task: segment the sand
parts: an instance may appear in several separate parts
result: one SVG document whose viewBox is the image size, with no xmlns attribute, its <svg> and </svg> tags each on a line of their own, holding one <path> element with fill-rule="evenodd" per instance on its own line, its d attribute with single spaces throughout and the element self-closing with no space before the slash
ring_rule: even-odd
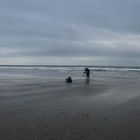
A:
<svg viewBox="0 0 140 140">
<path fill-rule="evenodd" d="M 0 88 L 0 140 L 139 140 L 140 138 L 140 132 L 139 134 L 140 126 L 140 80 L 128 79 L 105 79 L 107 80 L 95 79 L 91 80 L 88 85 L 84 80 L 76 80 L 71 84 L 67 84 L 62 80 L 58 80 L 49 82 L 44 78 L 38 78 L 20 77 L 12 78 L 6 77 L 1 77 Z"/>
</svg>

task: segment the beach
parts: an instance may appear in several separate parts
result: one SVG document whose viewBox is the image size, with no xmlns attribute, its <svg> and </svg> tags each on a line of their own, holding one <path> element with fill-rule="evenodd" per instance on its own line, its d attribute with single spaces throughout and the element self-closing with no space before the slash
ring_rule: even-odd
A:
<svg viewBox="0 0 140 140">
<path fill-rule="evenodd" d="M 139 74 L 135 72 L 135 76 L 130 73 L 126 74 L 126 71 L 123 76 L 117 73 L 109 74 L 115 77 L 109 77 L 105 72 L 101 74 L 93 72 L 93 76 L 95 73 L 96 75 L 92 77 L 89 83 L 86 83 L 84 77 L 80 78 L 73 78 L 73 83 L 65 83 L 65 78 L 60 76 L 62 78 L 58 78 L 51 80 L 47 80 L 51 77 L 40 76 L 36 76 L 29 74 L 24 73 L 24 75 L 20 73 L 16 72 L 8 75 L 9 69 L 7 73 L 3 73 L 1 69 L 0 80 L 0 139 L 3 140 L 92 140 L 90 139 L 99 140 L 140 140 L 140 133 L 139 135 L 140 126 L 140 79 L 137 75 Z"/>
</svg>

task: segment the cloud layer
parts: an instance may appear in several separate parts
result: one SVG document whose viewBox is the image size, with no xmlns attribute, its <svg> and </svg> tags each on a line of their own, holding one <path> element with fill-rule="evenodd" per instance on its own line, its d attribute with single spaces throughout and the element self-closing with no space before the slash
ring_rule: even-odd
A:
<svg viewBox="0 0 140 140">
<path fill-rule="evenodd" d="M 0 64 L 72 64 L 79 65 L 83 64 L 94 65 L 140 65 L 140 63 L 138 60 L 140 57 L 140 27 L 139 29 L 140 21 L 139 15 L 140 11 L 140 1 L 138 0 L 91 0 L 23 0 L 0 0 Z"/>
</svg>

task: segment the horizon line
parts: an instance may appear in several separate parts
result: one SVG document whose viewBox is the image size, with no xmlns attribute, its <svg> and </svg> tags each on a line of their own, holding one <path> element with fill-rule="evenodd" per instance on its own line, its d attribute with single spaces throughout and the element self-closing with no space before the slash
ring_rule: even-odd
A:
<svg viewBox="0 0 140 140">
<path fill-rule="evenodd" d="M 81 65 L 60 65 L 48 64 L 50 65 L 46 64 L 7 64 L 3 65 L 0 65 L 1 68 L 2 66 L 9 67 L 7 66 L 16 67 L 140 67 L 140 66 L 131 66 L 125 65 L 127 66 L 115 65 L 117 66 L 113 65 L 83 65 L 85 64 Z"/>
</svg>

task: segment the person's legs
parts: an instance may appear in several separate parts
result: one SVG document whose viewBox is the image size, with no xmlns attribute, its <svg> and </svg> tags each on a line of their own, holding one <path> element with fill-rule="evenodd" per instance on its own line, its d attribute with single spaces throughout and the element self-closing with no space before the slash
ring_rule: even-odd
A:
<svg viewBox="0 0 140 140">
<path fill-rule="evenodd" d="M 86 80 L 89 81 L 90 77 L 88 73 L 86 76 Z"/>
</svg>

